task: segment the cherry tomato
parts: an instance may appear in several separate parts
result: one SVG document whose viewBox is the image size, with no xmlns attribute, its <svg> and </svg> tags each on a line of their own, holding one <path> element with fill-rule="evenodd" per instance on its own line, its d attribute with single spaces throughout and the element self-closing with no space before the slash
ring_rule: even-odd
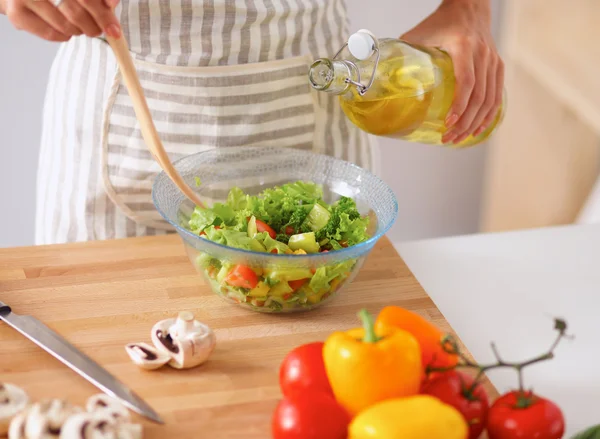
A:
<svg viewBox="0 0 600 439">
<path fill-rule="evenodd" d="M 236 265 L 233 269 L 228 275 L 225 279 L 225 282 L 232 286 L 251 289 L 255 287 L 258 283 L 258 278 L 256 274 L 250 267 L 242 265 Z"/>
<path fill-rule="evenodd" d="M 279 402 L 274 412 L 272 420 L 272 439 L 346 439 L 348 426 L 350 419 L 346 412 L 331 395 L 317 391 L 306 391 L 301 393 L 297 393 L 292 396 L 288 396 Z"/>
<path fill-rule="evenodd" d="M 438 398 L 443 402 L 456 408 L 463 416 L 469 425 L 469 439 L 475 439 L 479 437 L 485 428 L 489 407 L 489 402 L 487 394 L 482 386 L 478 384 L 471 392 L 469 392 L 474 382 L 473 377 L 457 371 L 452 371 L 438 375 L 424 383 L 421 393 L 430 395 Z"/>
<path fill-rule="evenodd" d="M 301 280 L 288 281 L 289 286 L 291 287 L 293 291 L 296 291 L 302 287 L 308 280 L 309 279 L 299 279 Z"/>
<path fill-rule="evenodd" d="M 563 437 L 565 428 L 564 417 L 559 407 L 551 401 L 537 395 L 530 391 L 511 391 L 497 399 L 489 410 L 487 428 L 489 439 L 529 439 L 559 439 Z"/>
<path fill-rule="evenodd" d="M 267 232 L 272 239 L 276 239 L 277 234 L 276 234 L 275 230 L 265 223 L 263 221 L 256 219 L 256 224 L 258 233 Z"/>
<path fill-rule="evenodd" d="M 286 396 L 299 391 L 316 390 L 333 395 L 333 392 L 326 373 L 323 357 L 323 342 L 313 342 L 296 347 L 286 355 L 280 366 L 279 375 L 279 380 L 282 393 Z"/>
</svg>

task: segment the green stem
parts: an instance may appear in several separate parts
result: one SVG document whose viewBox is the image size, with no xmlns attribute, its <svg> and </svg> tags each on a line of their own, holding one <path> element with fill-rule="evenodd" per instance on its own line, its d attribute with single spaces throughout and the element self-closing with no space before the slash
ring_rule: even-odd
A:
<svg viewBox="0 0 600 439">
<path fill-rule="evenodd" d="M 376 335 L 374 327 L 374 321 L 372 317 L 365 308 L 358 313 L 358 317 L 361 319 L 365 333 L 364 334 L 363 343 L 375 343 L 381 339 Z"/>
<path fill-rule="evenodd" d="M 566 321 L 559 319 L 555 319 L 555 329 L 559 333 L 547 352 L 529 360 L 521 362 L 508 362 L 503 360 L 500 356 L 495 344 L 491 342 L 491 349 L 496 359 L 495 363 L 484 365 L 479 364 L 468 359 L 460 349 L 456 340 L 451 335 L 447 335 L 441 340 L 442 348 L 446 353 L 457 355 L 460 360 L 455 366 L 444 368 L 427 368 L 426 373 L 437 372 L 442 372 L 458 368 L 468 368 L 477 370 L 477 374 L 473 383 L 467 390 L 467 393 L 472 393 L 480 381 L 484 374 L 490 370 L 500 368 L 511 368 L 517 372 L 518 379 L 519 391 L 523 394 L 524 388 L 523 369 L 533 364 L 553 359 L 555 350 L 561 340 L 570 337 L 566 334 L 567 326 Z"/>
</svg>

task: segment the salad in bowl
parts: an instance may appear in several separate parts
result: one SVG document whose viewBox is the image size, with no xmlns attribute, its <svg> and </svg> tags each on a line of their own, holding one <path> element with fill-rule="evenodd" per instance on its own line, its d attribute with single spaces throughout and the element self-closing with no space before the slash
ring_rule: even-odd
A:
<svg viewBox="0 0 600 439">
<path fill-rule="evenodd" d="M 356 245 L 368 240 L 369 217 L 358 212 L 356 204 L 351 198 L 343 197 L 331 204 L 324 201 L 322 187 L 312 182 L 297 181 L 266 189 L 253 197 L 237 187 L 230 190 L 226 203 L 216 203 L 209 208 L 196 207 L 188 223 L 190 230 L 204 239 L 234 248 L 277 255 L 303 255 L 329 252 Z M 356 262 L 354 258 L 337 263 L 311 267 L 277 266 L 253 267 L 242 264 L 231 264 L 203 252 L 196 259 L 197 266 L 221 294 L 254 307 L 264 307 L 277 310 L 314 305 L 329 297 L 349 275 Z"/>
<path fill-rule="evenodd" d="M 154 203 L 161 215 L 181 236 L 192 264 L 216 294 L 229 301 L 256 311 L 273 313 L 306 310 L 319 306 L 334 297 L 350 283 L 377 241 L 392 226 L 397 214 L 397 203 L 392 191 L 378 177 L 350 163 L 330 157 L 290 148 L 251 147 L 247 148 L 218 148 L 186 157 L 173 163 L 177 170 L 203 201 L 204 206 L 193 206 L 163 172 L 158 175 L 153 188 Z"/>
</svg>

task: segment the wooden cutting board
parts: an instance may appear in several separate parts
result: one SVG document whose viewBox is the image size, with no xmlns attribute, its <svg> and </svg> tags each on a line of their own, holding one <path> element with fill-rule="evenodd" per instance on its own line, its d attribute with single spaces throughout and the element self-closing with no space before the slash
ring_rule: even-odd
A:
<svg viewBox="0 0 600 439">
<path fill-rule="evenodd" d="M 216 296 L 193 270 L 178 236 L 167 236 L 0 250 L 0 299 L 10 305 L 16 313 L 35 316 L 102 365 L 146 400 L 165 419 L 166 425 L 154 424 L 136 415 L 134 419 L 144 423 L 145 438 L 265 439 L 270 437 L 271 414 L 280 396 L 278 385 L 278 367 L 286 352 L 303 343 L 325 339 L 332 331 L 359 326 L 356 314 L 363 306 L 375 315 L 382 307 L 394 304 L 418 312 L 446 330 L 450 330 L 444 318 L 419 284 L 387 239 L 381 239 L 354 282 L 337 297 L 321 308 L 308 312 L 289 315 L 265 315 L 243 309 Z M 4 324 L 0 324 L 0 380 L 22 386 L 34 400 L 59 397 L 80 405 L 98 390 L 78 375 Z M 217 347 L 207 363 L 195 369 L 175 370 L 167 367 L 154 371 L 141 370 L 131 362 L 124 349 L 125 343 L 150 340 L 150 329 L 157 320 L 175 316 L 182 310 L 192 311 L 196 317 L 213 328 L 217 337 Z"/>
</svg>

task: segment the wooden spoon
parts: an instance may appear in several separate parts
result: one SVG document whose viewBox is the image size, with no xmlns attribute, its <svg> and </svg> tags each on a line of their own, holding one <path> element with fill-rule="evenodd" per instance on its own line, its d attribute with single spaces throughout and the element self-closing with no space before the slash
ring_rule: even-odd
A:
<svg viewBox="0 0 600 439">
<path fill-rule="evenodd" d="M 116 58 L 126 86 L 133 103 L 135 113 L 140 125 L 143 138 L 154 158 L 169 177 L 181 191 L 185 195 L 196 205 L 200 207 L 204 207 L 198 196 L 185 182 L 181 176 L 173 166 L 164 148 L 154 124 L 130 53 L 125 38 L 121 37 L 117 38 L 106 36 L 106 39 L 112 48 Z"/>
</svg>

